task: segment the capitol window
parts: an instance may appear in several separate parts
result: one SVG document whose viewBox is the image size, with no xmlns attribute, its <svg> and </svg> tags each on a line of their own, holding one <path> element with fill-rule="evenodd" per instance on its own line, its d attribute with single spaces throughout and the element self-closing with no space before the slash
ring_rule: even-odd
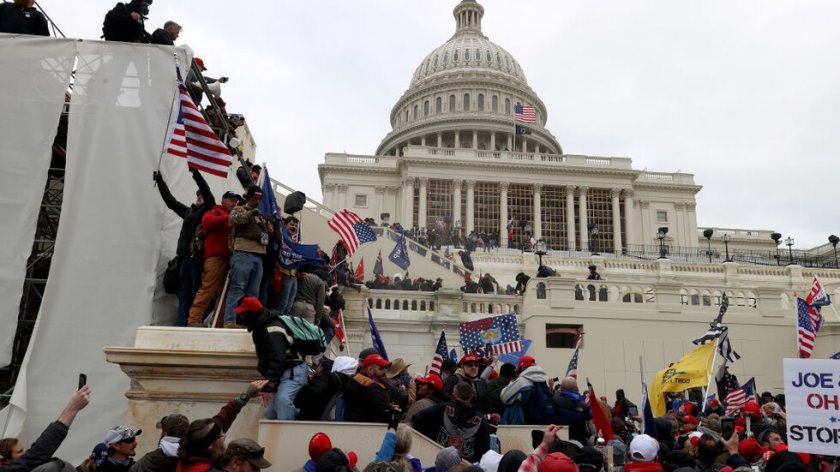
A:
<svg viewBox="0 0 840 472">
<path fill-rule="evenodd" d="M 413 119 L 415 119 L 415 121 L 418 117 L 418 109 L 419 111 L 418 105 L 414 105 L 413 112 Z"/>
<path fill-rule="evenodd" d="M 481 60 L 481 54 L 479 49 L 475 49 L 475 58 L 477 62 L 480 62 Z"/>
<path fill-rule="evenodd" d="M 458 62 L 459 60 L 459 50 L 455 50 L 454 54 L 453 55 L 453 62 Z"/>
<path fill-rule="evenodd" d="M 492 63 L 492 59 L 491 54 L 489 50 L 487 50 L 486 53 L 486 62 L 488 63 Z"/>
<path fill-rule="evenodd" d="M 426 117 L 429 115 L 430 109 L 430 103 L 427 99 L 424 103 L 424 117 Z"/>
<path fill-rule="evenodd" d="M 433 63 L 433 67 L 436 67 L 438 63 L 438 57 L 437 54 L 434 58 Z"/>
<path fill-rule="evenodd" d="M 656 221 L 660 223 L 663 223 L 668 222 L 668 216 L 667 211 L 663 210 L 657 210 L 656 213 Z"/>
<path fill-rule="evenodd" d="M 448 62 L 448 52 L 445 52 L 443 58 L 443 64 L 447 64 Z"/>
<path fill-rule="evenodd" d="M 575 349 L 582 336 L 583 330 L 583 325 L 578 325 L 546 324 L 545 333 L 546 331 L 546 348 L 556 348 Z"/>
<path fill-rule="evenodd" d="M 502 65 L 502 61 L 501 58 L 500 53 L 497 52 L 496 56 L 498 65 L 500 66 Z"/>
<path fill-rule="evenodd" d="M 437 97 L 436 99 L 435 108 L 435 113 L 441 113 L 442 111 L 442 99 L 441 97 Z"/>
<path fill-rule="evenodd" d="M 470 111 L 470 95 L 468 94 L 464 94 L 463 101 L 463 110 L 466 111 Z"/>
<path fill-rule="evenodd" d="M 470 59 L 470 52 L 468 48 L 467 50 L 466 48 L 464 57 L 465 61 L 469 61 Z"/>
<path fill-rule="evenodd" d="M 449 111 L 452 112 L 456 110 L 456 99 L 455 95 L 450 95 L 449 100 Z"/>
<path fill-rule="evenodd" d="M 505 101 L 505 114 L 509 114 L 511 113 L 510 106 L 511 104 L 510 99 L 506 98 Z"/>
<path fill-rule="evenodd" d="M 356 194 L 355 197 L 355 207 L 367 207 L 367 195 L 365 194 Z"/>
<path fill-rule="evenodd" d="M 484 111 L 485 105 L 484 100 L 484 96 L 483 94 L 479 94 L 478 97 L 478 110 L 480 111 Z"/>
<path fill-rule="evenodd" d="M 491 101 L 491 105 L 493 113 L 494 112 L 498 112 L 498 96 L 494 95 L 493 94 Z"/>
</svg>

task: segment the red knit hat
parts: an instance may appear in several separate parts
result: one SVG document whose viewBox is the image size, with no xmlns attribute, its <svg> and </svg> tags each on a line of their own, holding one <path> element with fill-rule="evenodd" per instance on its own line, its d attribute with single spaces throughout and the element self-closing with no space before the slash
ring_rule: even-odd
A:
<svg viewBox="0 0 840 472">
<path fill-rule="evenodd" d="M 317 462 L 325 452 L 329 451 L 332 447 L 330 438 L 324 432 L 318 432 L 310 439 L 308 450 L 310 458 L 314 461 Z"/>
</svg>

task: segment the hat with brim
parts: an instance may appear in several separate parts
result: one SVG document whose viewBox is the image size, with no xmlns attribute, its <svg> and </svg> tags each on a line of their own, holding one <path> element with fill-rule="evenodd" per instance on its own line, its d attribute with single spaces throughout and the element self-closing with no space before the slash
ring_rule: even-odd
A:
<svg viewBox="0 0 840 472">
<path fill-rule="evenodd" d="M 391 363 L 378 354 L 371 354 L 364 359 L 362 364 L 363 368 L 375 365 L 383 367 L 387 367 L 391 366 Z"/>
<path fill-rule="evenodd" d="M 226 457 L 239 457 L 247 461 L 255 467 L 259 469 L 265 469 L 270 468 L 273 464 L 264 458 L 265 449 L 253 440 L 247 438 L 243 438 L 232 441 L 228 446 L 225 453 Z"/>
<path fill-rule="evenodd" d="M 411 365 L 401 358 L 393 360 L 386 374 L 387 378 L 392 379 L 397 376 L 401 374 L 404 370 L 411 366 Z"/>
</svg>

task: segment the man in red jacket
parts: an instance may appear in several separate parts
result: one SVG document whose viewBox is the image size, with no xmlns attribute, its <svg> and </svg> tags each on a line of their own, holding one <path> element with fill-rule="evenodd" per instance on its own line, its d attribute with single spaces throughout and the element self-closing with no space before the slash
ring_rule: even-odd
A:
<svg viewBox="0 0 840 472">
<path fill-rule="evenodd" d="M 204 266 L 202 274 L 202 284 L 196 295 L 189 313 L 188 327 L 203 327 L 204 316 L 214 295 L 221 293 L 229 268 L 230 251 L 228 241 L 231 230 L 231 226 L 229 222 L 229 213 L 241 199 L 240 195 L 228 190 L 223 194 L 220 205 L 216 205 L 202 216 L 202 226 L 204 234 Z M 216 304 L 222 303 L 218 295 Z"/>
</svg>

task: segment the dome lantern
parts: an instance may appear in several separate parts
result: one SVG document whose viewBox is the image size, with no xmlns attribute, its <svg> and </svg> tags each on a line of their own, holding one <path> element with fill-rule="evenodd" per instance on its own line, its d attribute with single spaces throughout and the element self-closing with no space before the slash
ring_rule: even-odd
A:
<svg viewBox="0 0 840 472">
<path fill-rule="evenodd" d="M 481 34 L 481 20 L 484 14 L 484 8 L 475 0 L 464 0 L 457 5 L 453 11 L 453 15 L 456 20 L 456 35 L 467 33 L 476 33 Z"/>
</svg>

